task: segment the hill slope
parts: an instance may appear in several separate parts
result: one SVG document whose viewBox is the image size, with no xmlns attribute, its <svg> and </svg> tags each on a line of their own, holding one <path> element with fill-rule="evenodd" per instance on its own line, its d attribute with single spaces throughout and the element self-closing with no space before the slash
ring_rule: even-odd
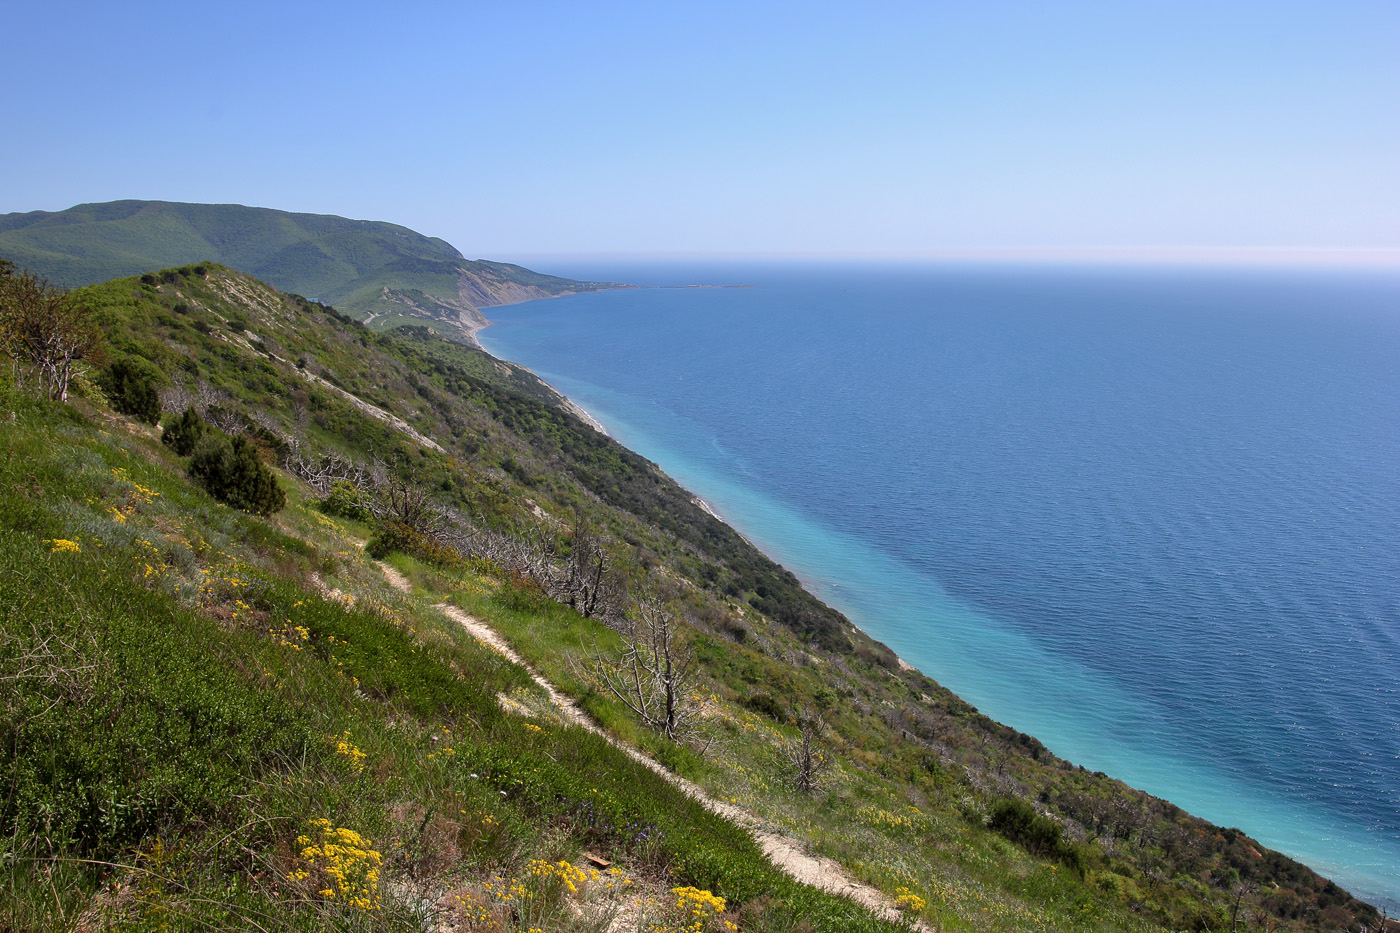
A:
<svg viewBox="0 0 1400 933">
<path fill-rule="evenodd" d="M 289 503 L 269 519 L 220 506 L 189 479 L 198 471 L 152 428 L 115 415 L 94 390 L 67 407 L 0 388 L 0 676 L 0 929 L 100 928 L 102 917 L 131 929 L 453 929 L 485 931 L 640 929 L 611 925 L 635 905 L 603 884 L 631 881 L 667 908 L 705 909 L 704 932 L 892 931 L 887 921 L 775 872 L 747 834 L 706 812 L 608 743 L 558 718 L 525 673 L 444 623 L 440 602 L 486 622 L 603 729 L 806 848 L 942 931 L 1133 931 L 1251 929 L 1318 931 L 1377 929 L 1377 914 L 1310 870 L 1246 837 L 1054 756 L 1033 739 L 993 722 L 856 630 L 644 460 L 513 382 L 476 374 L 488 356 L 414 328 L 376 334 L 337 312 L 215 265 L 105 282 L 77 294 L 103 325 L 116 366 L 160 380 L 162 404 L 236 435 L 276 466 Z M 694 728 L 671 740 L 607 689 L 639 619 L 662 612 L 693 675 L 676 698 Z M 383 555 L 414 587 L 411 598 L 391 592 L 371 555 Z M 592 855 L 620 871 L 590 888 L 574 871 Z M 697 928 L 657 913 L 656 929 Z M 599 578 L 607 580 L 601 608 L 589 604 Z"/>
<path fill-rule="evenodd" d="M 77 287 L 159 268 L 211 261 L 237 268 L 284 290 L 325 302 L 380 329 L 408 321 L 431 321 L 453 332 L 462 326 L 469 334 L 485 323 L 479 308 L 617 286 L 582 282 L 536 273 L 515 265 L 481 260 L 469 261 L 445 241 L 394 224 L 242 206 L 127 200 L 79 205 L 63 211 L 0 214 L 0 254 L 67 287 Z"/>
</svg>

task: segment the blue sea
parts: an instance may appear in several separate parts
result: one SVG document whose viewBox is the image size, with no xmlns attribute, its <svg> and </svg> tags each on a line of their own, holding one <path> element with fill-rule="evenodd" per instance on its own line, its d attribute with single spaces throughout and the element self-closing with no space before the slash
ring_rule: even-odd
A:
<svg viewBox="0 0 1400 933">
<path fill-rule="evenodd" d="M 649 287 L 493 308 L 481 341 L 492 354 L 527 365 L 596 416 L 619 441 L 652 459 L 860 627 L 992 717 L 1036 736 L 1061 757 L 1123 779 L 1221 825 L 1238 827 L 1378 904 L 1400 907 L 1400 272 L 1355 270 L 996 265 L 592 263 L 545 266 L 549 273 L 654 286 L 747 284 L 746 288 Z"/>
</svg>

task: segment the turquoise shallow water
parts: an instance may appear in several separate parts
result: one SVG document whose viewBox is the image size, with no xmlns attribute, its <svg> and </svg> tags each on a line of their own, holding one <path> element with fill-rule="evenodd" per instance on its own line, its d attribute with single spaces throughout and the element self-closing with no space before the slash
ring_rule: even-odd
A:
<svg viewBox="0 0 1400 933">
<path fill-rule="evenodd" d="M 620 441 L 650 457 L 867 631 L 995 718 L 1031 733 L 1071 761 L 1116 775 L 1223 825 L 1238 826 L 1375 900 L 1400 901 L 1400 504 L 1400 277 L 1393 274 L 1204 270 L 762 266 L 549 268 L 561 274 L 659 284 L 748 282 L 754 288 L 623 290 L 495 309 L 482 341 L 493 353 L 529 365 L 597 416 Z"/>
</svg>

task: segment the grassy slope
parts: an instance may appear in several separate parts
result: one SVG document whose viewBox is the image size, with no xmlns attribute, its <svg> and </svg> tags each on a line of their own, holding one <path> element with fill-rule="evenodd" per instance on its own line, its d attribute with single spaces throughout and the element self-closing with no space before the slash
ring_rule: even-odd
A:
<svg viewBox="0 0 1400 933">
<path fill-rule="evenodd" d="M 41 568 L 55 584 L 36 598 L 56 609 L 35 628 L 29 579 L 4 592 L 4 670 L 20 670 L 39 644 L 63 647 L 46 667 L 75 673 L 46 682 L 0 680 L 26 695 L 7 724 L 11 765 L 31 766 L 41 745 L 61 750 L 3 813 L 18 928 L 54 900 L 20 859 L 52 854 L 134 864 L 135 869 L 64 868 L 56 902 L 72 913 L 104 882 L 103 904 L 139 893 L 150 911 L 195 911 L 192 892 L 217 891 L 290 924 L 364 921 L 369 916 L 292 884 L 296 835 L 321 815 L 393 849 L 433 850 L 430 869 L 401 851 L 386 873 L 480 898 L 491 876 L 520 875 L 530 856 L 574 858 L 582 846 L 606 847 L 643 884 L 665 864 L 742 904 L 774 896 L 790 908 L 750 912 L 745 930 L 842 907 L 776 879 L 744 844 L 578 733 L 550 731 L 545 757 L 530 751 L 540 734 L 497 712 L 493 694 L 508 689 L 530 706 L 529 687 L 414 602 L 386 593 L 350 538 L 368 534 L 310 512 L 294 487 L 292 508 L 269 524 L 213 506 L 178 477 L 179 465 L 148 437 L 11 398 L 1 512 L 8 569 Z M 459 507 L 501 527 L 534 521 L 531 503 L 542 506 L 556 532 L 580 513 L 610 534 L 624 564 L 674 567 L 673 605 L 691 622 L 717 743 L 708 758 L 654 739 L 600 693 L 582 655 L 616 636 L 554 603 L 519 598 L 490 568 L 438 570 L 398 559 L 426 596 L 448 596 L 496 625 L 603 723 L 892 893 L 904 887 L 926 899 L 928 917 L 947 930 L 1219 928 L 1229 920 L 1229 887 L 1239 877 L 1264 891 L 1245 899 L 1298 929 L 1341 929 L 1367 914 L 1333 885 L 1246 838 L 1050 756 L 1032 739 L 996 725 L 915 672 L 899 672 L 886 649 L 851 631 L 645 462 L 545 403 L 514 391 L 486 359 L 422 333 L 397 342 L 223 269 L 149 285 L 130 278 L 88 290 L 120 351 L 145 356 L 175 378 L 222 391 L 222 406 L 278 428 L 262 437 L 272 455 L 279 430 L 332 449 L 380 454 Z M 825 706 L 837 768 L 831 785 L 811 798 L 791 792 L 780 754 L 793 711 Z M 1008 798 L 1032 800 L 1059 820 L 1078 862 L 1011 842 L 986 828 L 986 816 Z M 446 454 L 424 451 L 298 375 L 296 362 L 390 410 L 444 444 Z M 87 764 L 75 737 L 100 718 L 91 698 L 115 693 L 134 718 L 91 752 L 114 769 Z M 331 738 L 348 731 L 375 764 L 372 790 L 357 783 Z M 613 790 L 606 833 L 577 814 L 603 772 Z M 186 859 L 149 892 L 138 882 L 157 842 Z M 643 813 L 644 825 L 669 826 L 662 854 L 617 831 Z M 312 573 L 361 598 L 355 611 L 315 595 Z M 152 632 L 170 663 L 152 668 L 133 649 Z M 448 728 L 473 734 L 445 765 L 436 751 Z M 484 820 L 513 827 L 509 845 L 477 841 Z M 95 666 L 77 634 L 96 620 L 101 631 Z M 486 775 L 507 797 L 499 802 L 462 774 Z M 374 923 L 409 922 L 402 903 Z M 55 814 L 81 814 L 81 821 L 54 829 Z M 385 680 L 400 665 L 414 665 L 414 676 Z M 55 549 L 54 539 L 78 542 L 78 554 Z M 518 799 L 512 781 L 538 782 Z"/>
<path fill-rule="evenodd" d="M 771 869 L 751 841 L 600 740 L 572 727 L 503 715 L 494 694 L 533 691 L 523 673 L 444 623 L 440 615 L 384 589 L 376 570 L 347 538 L 356 531 L 295 503 L 272 524 L 212 504 L 180 476 L 178 463 L 145 429 L 6 397 L 17 418 L 0 426 L 7 455 L 0 473 L 0 688 L 4 693 L 0 774 L 7 792 L 0 814 L 0 925 L 18 930 L 115 920 L 134 929 L 417 929 L 425 917 L 482 920 L 474 929 L 565 928 L 579 922 L 568 904 L 587 902 L 604 917 L 615 898 L 608 881 L 660 889 L 691 882 L 741 902 L 765 896 L 783 904 L 757 929 L 786 929 L 796 915 L 822 917 L 844 929 L 889 929 L 845 903 L 791 883 Z M 620 870 L 573 894 L 531 860 L 579 862 L 583 848 L 605 854 Z M 339 855 L 305 854 L 329 829 L 339 832 Z M 317 578 L 356 597 L 327 598 Z"/>
</svg>

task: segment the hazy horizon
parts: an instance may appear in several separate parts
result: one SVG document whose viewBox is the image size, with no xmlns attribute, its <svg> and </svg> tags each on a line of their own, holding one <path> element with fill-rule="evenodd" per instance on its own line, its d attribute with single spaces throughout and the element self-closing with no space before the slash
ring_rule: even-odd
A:
<svg viewBox="0 0 1400 933">
<path fill-rule="evenodd" d="M 1123 247 L 969 248 L 939 250 L 872 252 L 763 251 L 653 252 L 604 252 L 512 253 L 504 256 L 468 255 L 467 259 L 491 259 L 525 265 L 555 263 L 655 263 L 766 262 L 868 264 L 991 264 L 1222 267 L 1292 267 L 1400 269 L 1400 248 L 1342 249 L 1321 248 L 1221 247 Z"/>
</svg>

